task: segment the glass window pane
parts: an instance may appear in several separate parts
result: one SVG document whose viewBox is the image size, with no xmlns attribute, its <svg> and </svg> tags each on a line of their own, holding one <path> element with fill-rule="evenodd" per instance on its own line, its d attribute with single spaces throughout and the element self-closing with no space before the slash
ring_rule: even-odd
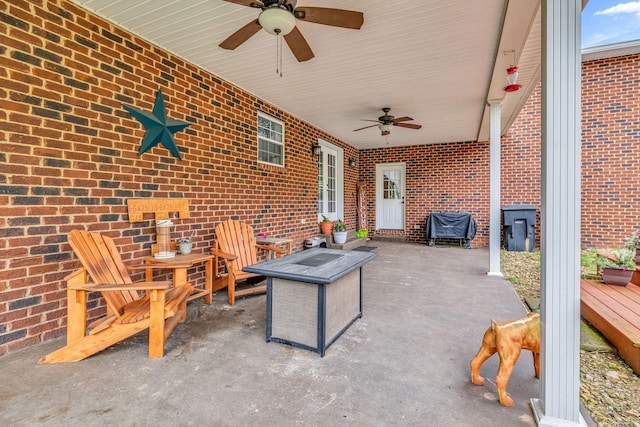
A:
<svg viewBox="0 0 640 427">
<path fill-rule="evenodd" d="M 329 213 L 337 213 L 337 175 L 336 177 L 337 170 L 336 166 L 337 162 L 337 157 L 333 155 L 327 155 L 327 199 L 328 203 L 327 207 Z"/>
<path fill-rule="evenodd" d="M 269 132 L 266 128 L 260 127 L 258 127 L 258 134 L 261 138 L 262 137 L 268 138 L 269 136 Z"/>
<path fill-rule="evenodd" d="M 270 163 L 281 166 L 284 165 L 284 127 L 283 123 L 262 114 L 258 114 L 257 128 L 258 138 L 258 160 L 262 162 Z"/>
<path fill-rule="evenodd" d="M 271 132 L 271 139 L 275 141 L 282 142 L 282 134 L 280 133 Z"/>
<path fill-rule="evenodd" d="M 318 161 L 318 214 L 324 214 L 324 200 L 325 196 L 324 189 L 323 160 L 321 155 Z"/>
</svg>

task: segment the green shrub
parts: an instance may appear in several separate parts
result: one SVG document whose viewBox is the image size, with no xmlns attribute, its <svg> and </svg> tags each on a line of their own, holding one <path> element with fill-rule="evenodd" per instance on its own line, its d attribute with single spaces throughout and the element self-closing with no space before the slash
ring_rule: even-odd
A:
<svg viewBox="0 0 640 427">
<path fill-rule="evenodd" d="M 635 249 L 625 248 L 615 248 L 610 251 L 612 256 L 611 258 L 603 256 L 597 256 L 596 263 L 600 269 L 605 268 L 613 268 L 627 270 L 635 270 Z"/>
</svg>

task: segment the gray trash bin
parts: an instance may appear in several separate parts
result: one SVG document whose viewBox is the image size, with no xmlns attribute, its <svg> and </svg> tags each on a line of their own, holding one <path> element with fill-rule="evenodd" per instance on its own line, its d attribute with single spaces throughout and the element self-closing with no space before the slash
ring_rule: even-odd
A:
<svg viewBox="0 0 640 427">
<path fill-rule="evenodd" d="M 502 208 L 503 230 L 503 244 L 506 250 L 511 251 L 524 251 L 533 252 L 535 249 L 535 235 L 536 213 L 536 208 L 532 206 L 522 205 L 511 205 Z"/>
</svg>

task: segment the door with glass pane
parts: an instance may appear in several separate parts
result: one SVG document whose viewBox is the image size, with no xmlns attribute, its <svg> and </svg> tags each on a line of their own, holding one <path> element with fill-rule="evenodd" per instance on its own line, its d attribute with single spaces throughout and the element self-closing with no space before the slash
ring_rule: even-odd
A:
<svg viewBox="0 0 640 427">
<path fill-rule="evenodd" d="M 405 196 L 404 192 L 405 180 L 405 166 L 402 162 L 395 164 L 380 164 L 376 166 L 376 229 L 399 230 L 404 230 L 404 224 L 405 210 L 404 206 Z"/>
<path fill-rule="evenodd" d="M 338 152 L 330 147 L 322 146 L 322 152 L 318 162 L 318 220 L 321 221 L 323 215 L 327 216 L 330 220 L 334 221 L 338 219 L 338 193 L 339 189 L 338 184 Z"/>
</svg>

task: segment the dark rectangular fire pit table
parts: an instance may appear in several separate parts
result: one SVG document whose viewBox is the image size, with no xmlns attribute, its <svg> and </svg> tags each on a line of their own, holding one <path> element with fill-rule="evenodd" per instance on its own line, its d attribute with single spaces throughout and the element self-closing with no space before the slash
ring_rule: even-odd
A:
<svg viewBox="0 0 640 427">
<path fill-rule="evenodd" d="M 259 263 L 242 269 L 247 272 L 256 273 L 267 277 L 267 319 L 266 336 L 267 342 L 274 341 L 317 352 L 324 356 L 326 349 L 362 315 L 362 266 L 374 258 L 377 254 L 369 252 L 317 248 Z"/>
</svg>

